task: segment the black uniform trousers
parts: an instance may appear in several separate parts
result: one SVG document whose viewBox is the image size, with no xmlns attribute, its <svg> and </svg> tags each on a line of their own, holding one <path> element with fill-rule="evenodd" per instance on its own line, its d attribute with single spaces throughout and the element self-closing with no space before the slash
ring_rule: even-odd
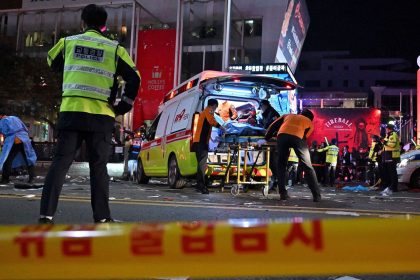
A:
<svg viewBox="0 0 420 280">
<path fill-rule="evenodd" d="M 24 147 L 23 143 L 16 144 L 15 142 L 12 147 L 6 160 L 3 166 L 2 181 L 8 181 L 10 176 L 13 161 L 20 151 L 26 163 L 29 175 L 29 181 L 31 181 L 34 177 L 34 167 L 33 165 L 29 165 L 24 148 Z"/>
<path fill-rule="evenodd" d="M 282 133 L 277 136 L 277 151 L 278 159 L 277 163 L 278 167 L 278 174 L 279 178 L 278 182 L 280 194 L 287 195 L 287 191 L 285 187 L 286 177 L 287 179 L 287 168 L 289 153 L 289 149 L 292 148 L 294 149 L 296 154 L 299 159 L 303 169 L 305 172 L 305 178 L 311 191 L 314 198 L 320 197 L 320 192 L 316 175 L 315 171 L 311 163 L 308 147 L 305 141 L 298 137 L 290 134 Z"/>
<path fill-rule="evenodd" d="M 388 187 L 394 192 L 398 192 L 398 183 L 397 164 L 398 160 L 389 160 L 384 162 L 382 166 L 383 170 L 382 177 L 384 181 L 383 186 L 384 188 Z"/>
<path fill-rule="evenodd" d="M 324 168 L 324 172 L 325 184 L 329 184 L 331 186 L 329 187 L 334 187 L 335 178 L 336 172 L 336 166 L 334 166 L 330 163 L 326 163 Z"/>
<path fill-rule="evenodd" d="M 200 190 L 201 189 L 207 188 L 206 179 L 206 172 L 208 153 L 208 145 L 201 143 L 196 142 L 195 144 L 194 142 L 194 150 L 196 154 L 197 164 L 197 186 Z"/>
<path fill-rule="evenodd" d="M 46 216 L 54 216 L 57 208 L 59 198 L 66 175 L 75 156 L 76 152 L 81 146 L 83 139 L 87 148 L 90 172 L 91 200 L 91 204 L 93 212 L 93 217 L 95 221 L 110 218 L 109 199 L 109 178 L 107 170 L 107 164 L 109 157 L 111 141 L 111 132 L 90 132 L 80 131 L 60 130 L 54 158 L 46 177 L 41 200 L 40 214 Z"/>
</svg>

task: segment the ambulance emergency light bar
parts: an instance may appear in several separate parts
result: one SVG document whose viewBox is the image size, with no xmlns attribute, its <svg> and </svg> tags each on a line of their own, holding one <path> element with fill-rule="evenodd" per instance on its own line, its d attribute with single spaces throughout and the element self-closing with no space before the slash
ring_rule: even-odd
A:
<svg viewBox="0 0 420 280">
<path fill-rule="evenodd" d="M 228 71 L 233 73 L 252 74 L 261 74 L 282 79 L 288 81 L 290 81 L 297 84 L 297 82 L 287 63 L 268 63 L 266 64 L 233 64 L 228 67 Z"/>
</svg>

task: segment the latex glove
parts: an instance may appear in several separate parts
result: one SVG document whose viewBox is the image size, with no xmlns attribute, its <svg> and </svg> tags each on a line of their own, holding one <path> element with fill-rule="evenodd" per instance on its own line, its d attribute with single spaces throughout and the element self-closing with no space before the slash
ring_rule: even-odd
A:
<svg viewBox="0 0 420 280">
<path fill-rule="evenodd" d="M 268 142 L 264 139 L 260 139 L 262 140 L 258 140 L 257 143 L 258 147 L 260 147 Z"/>
</svg>

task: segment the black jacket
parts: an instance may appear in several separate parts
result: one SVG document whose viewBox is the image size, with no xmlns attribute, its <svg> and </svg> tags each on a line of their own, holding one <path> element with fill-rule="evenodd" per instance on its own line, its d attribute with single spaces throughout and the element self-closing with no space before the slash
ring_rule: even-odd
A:
<svg viewBox="0 0 420 280">
<path fill-rule="evenodd" d="M 261 123 L 263 128 L 266 129 L 279 117 L 280 117 L 279 113 L 272 107 L 268 107 L 262 114 L 262 119 Z"/>
</svg>

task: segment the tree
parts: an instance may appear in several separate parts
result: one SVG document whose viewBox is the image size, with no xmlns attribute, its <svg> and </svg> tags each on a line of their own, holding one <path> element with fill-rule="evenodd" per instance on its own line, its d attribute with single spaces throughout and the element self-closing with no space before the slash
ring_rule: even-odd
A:
<svg viewBox="0 0 420 280">
<path fill-rule="evenodd" d="M 52 72 L 47 65 L 45 56 L 41 58 L 37 57 L 21 56 L 16 55 L 14 51 L 6 45 L 0 44 L 0 65 L 4 66 L 0 68 L 0 96 L 2 100 L 0 103 L 0 113 L 22 117 L 29 117 L 38 120 L 47 121 L 54 129 L 57 120 L 61 98 L 61 86 L 62 74 Z"/>
</svg>

